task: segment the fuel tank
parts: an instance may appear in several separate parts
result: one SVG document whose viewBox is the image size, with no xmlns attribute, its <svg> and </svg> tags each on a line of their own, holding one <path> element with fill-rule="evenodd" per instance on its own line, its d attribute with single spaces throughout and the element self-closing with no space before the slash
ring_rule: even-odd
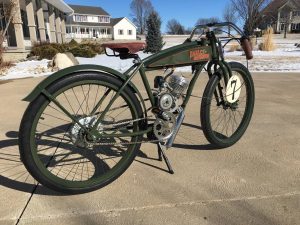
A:
<svg viewBox="0 0 300 225">
<path fill-rule="evenodd" d="M 210 61 L 212 52 L 211 51 L 211 47 L 201 41 L 191 41 L 189 42 L 187 41 L 182 44 L 163 50 L 160 52 L 149 57 L 144 60 L 144 64 L 147 69 L 157 69 L 173 67 L 179 67 L 192 65 L 201 63 L 205 63 Z"/>
</svg>

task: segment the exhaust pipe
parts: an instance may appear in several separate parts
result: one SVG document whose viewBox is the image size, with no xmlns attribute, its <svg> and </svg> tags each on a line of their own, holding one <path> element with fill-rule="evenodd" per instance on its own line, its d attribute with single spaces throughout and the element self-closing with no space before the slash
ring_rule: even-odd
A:
<svg viewBox="0 0 300 225">
<path fill-rule="evenodd" d="M 167 149 L 172 147 L 176 137 L 182 124 L 185 117 L 185 110 L 182 110 L 179 115 L 176 121 L 176 124 L 173 135 L 169 138 L 165 145 Z"/>
</svg>

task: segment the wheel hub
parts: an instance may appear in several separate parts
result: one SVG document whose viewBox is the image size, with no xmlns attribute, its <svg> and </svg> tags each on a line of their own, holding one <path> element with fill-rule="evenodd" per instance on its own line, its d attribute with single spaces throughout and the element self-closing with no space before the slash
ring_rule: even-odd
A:
<svg viewBox="0 0 300 225">
<path fill-rule="evenodd" d="M 91 135 L 86 133 L 86 131 L 82 129 L 82 127 L 78 124 L 77 123 L 73 125 L 69 132 L 69 133 L 72 143 L 78 147 L 82 148 L 86 148 L 91 145 L 91 143 L 95 141 L 95 137 L 91 136 Z M 84 117 L 79 120 L 79 123 L 83 126 L 88 130 L 92 128 L 95 124 L 96 122 L 96 118 L 94 117 Z M 102 124 L 100 123 L 97 128 L 98 132 L 101 132 L 103 129 Z"/>
</svg>

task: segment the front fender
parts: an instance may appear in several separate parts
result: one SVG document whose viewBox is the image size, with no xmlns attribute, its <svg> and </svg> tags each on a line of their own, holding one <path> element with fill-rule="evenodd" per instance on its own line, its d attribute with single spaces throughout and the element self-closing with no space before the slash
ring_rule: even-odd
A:
<svg viewBox="0 0 300 225">
<path fill-rule="evenodd" d="M 49 76 L 40 83 L 35 88 L 27 97 L 22 100 L 24 101 L 31 102 L 35 100 L 40 94 L 41 92 L 54 82 L 62 78 L 78 72 L 97 72 L 106 73 L 117 77 L 123 81 L 127 80 L 127 76 L 113 69 L 106 67 L 98 65 L 78 65 L 76 66 L 70 67 L 59 71 Z M 131 81 L 129 84 L 133 91 L 138 94 L 139 98 L 140 97 L 142 96 L 136 87 Z"/>
</svg>

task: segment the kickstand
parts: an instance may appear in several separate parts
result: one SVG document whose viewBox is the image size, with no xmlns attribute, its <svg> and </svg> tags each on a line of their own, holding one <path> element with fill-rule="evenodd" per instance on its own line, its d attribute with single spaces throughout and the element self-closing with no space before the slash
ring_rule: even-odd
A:
<svg viewBox="0 0 300 225">
<path fill-rule="evenodd" d="M 163 158 L 168 168 L 170 174 L 174 174 L 174 172 L 168 158 L 167 157 L 164 151 L 163 147 L 161 143 L 159 143 L 157 144 L 158 148 L 159 161 L 162 161 Z"/>
</svg>

